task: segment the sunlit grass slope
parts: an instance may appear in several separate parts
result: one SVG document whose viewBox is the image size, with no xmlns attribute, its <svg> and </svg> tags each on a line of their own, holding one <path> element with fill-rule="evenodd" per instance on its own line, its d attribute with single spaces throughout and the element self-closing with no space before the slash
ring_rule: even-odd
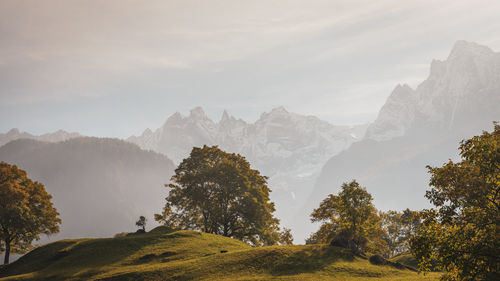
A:
<svg viewBox="0 0 500 281">
<path fill-rule="evenodd" d="M 398 262 L 407 266 L 413 267 L 414 268 L 418 268 L 418 263 L 416 259 L 410 254 L 408 253 L 404 253 L 406 254 L 401 254 L 391 259 L 391 261 L 396 262 Z"/>
<path fill-rule="evenodd" d="M 424 276 L 408 270 L 401 270 L 388 266 L 372 266 L 368 261 L 355 257 L 348 250 L 324 245 L 251 247 L 240 241 L 215 235 L 190 231 L 182 231 L 170 232 L 156 231 L 151 233 L 108 239 L 88 239 L 62 240 L 36 249 L 12 264 L 1 269 L 0 280 L 191 280 L 208 279 L 231 280 L 403 280 L 437 280 L 440 275 L 434 274 Z"/>
</svg>

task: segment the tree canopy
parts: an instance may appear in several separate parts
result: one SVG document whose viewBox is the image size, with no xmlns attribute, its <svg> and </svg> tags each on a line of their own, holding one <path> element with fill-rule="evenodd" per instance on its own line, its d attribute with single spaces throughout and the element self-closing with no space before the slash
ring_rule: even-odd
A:
<svg viewBox="0 0 500 281">
<path fill-rule="evenodd" d="M 431 177 L 430 182 L 431 190 L 427 191 L 426 196 L 436 208 L 423 211 L 424 222 L 410 242 L 411 250 L 419 261 L 421 270 L 428 270 L 431 260 L 435 260 L 447 274 L 442 277 L 446 280 L 500 280 L 500 273 L 500 179 L 500 126 L 495 122 L 493 133 L 484 132 L 479 136 L 475 136 L 468 140 L 462 141 L 459 147 L 461 160 L 455 164 L 452 160 L 440 167 L 428 167 Z"/>
<path fill-rule="evenodd" d="M 2 247 L 5 252 L 4 263 L 8 264 L 10 253 L 23 253 L 30 247 L 32 242 L 39 239 L 41 233 L 49 234 L 58 232 L 61 221 L 58 217 L 58 213 L 51 201 L 52 196 L 47 193 L 43 185 L 28 178 L 26 172 L 13 165 L 4 162 L 0 162 L 0 239 Z"/>
<path fill-rule="evenodd" d="M 154 219 L 173 228 L 193 229 L 234 238 L 256 245 L 267 245 L 279 243 L 291 243 L 291 235 L 288 229 L 280 233 L 279 220 L 273 216 L 275 208 L 269 197 L 270 190 L 267 185 L 267 177 L 260 175 L 259 171 L 252 169 L 244 157 L 238 154 L 224 152 L 216 146 L 203 146 L 202 148 L 194 147 L 189 157 L 185 159 L 180 163 L 171 179 L 171 183 L 167 185 L 170 189 L 162 214 L 156 214 Z"/>
<path fill-rule="evenodd" d="M 379 215 L 381 219 L 381 226 L 384 231 L 384 235 L 383 238 L 387 244 L 388 254 L 389 257 L 395 256 L 409 251 L 409 242 L 410 238 L 416 231 L 420 224 L 420 217 L 418 211 L 413 211 L 409 209 L 406 209 L 401 212 L 391 210 L 386 212 L 380 212 Z"/>
<path fill-rule="evenodd" d="M 380 227 L 380 219 L 375 208 L 372 203 L 372 198 L 371 194 L 367 192 L 365 188 L 361 187 L 357 181 L 354 180 L 349 183 L 345 183 L 341 185 L 342 190 L 336 195 L 331 194 L 321 202 L 319 207 L 312 212 L 311 217 L 311 222 L 323 222 L 319 230 L 311 235 L 307 242 L 310 243 L 327 243 L 335 237 L 344 237 L 355 242 L 362 250 L 376 252 L 383 247 L 384 241 L 381 239 L 383 231 Z"/>
</svg>

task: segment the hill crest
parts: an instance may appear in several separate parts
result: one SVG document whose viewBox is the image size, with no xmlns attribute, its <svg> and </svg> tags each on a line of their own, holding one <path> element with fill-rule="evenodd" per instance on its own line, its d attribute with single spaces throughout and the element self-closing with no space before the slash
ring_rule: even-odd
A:
<svg viewBox="0 0 500 281">
<path fill-rule="evenodd" d="M 390 266 L 373 266 L 366 260 L 357 258 L 346 249 L 322 245 L 282 246 L 251 247 L 238 240 L 216 235 L 191 231 L 152 231 L 148 233 L 115 238 L 62 240 L 36 249 L 17 261 L 3 268 L 0 272 L 0 280 L 140 280 L 189 280 L 210 279 L 233 280 L 345 280 L 360 278 L 377 277 L 381 280 L 437 280 L 437 274 L 423 276 L 411 271 L 398 269 Z"/>
</svg>

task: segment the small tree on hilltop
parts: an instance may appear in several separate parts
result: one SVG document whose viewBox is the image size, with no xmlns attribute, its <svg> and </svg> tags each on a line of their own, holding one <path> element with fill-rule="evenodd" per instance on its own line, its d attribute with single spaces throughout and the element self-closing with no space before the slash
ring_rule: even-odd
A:
<svg viewBox="0 0 500 281">
<path fill-rule="evenodd" d="M 424 221 L 410 241 L 411 250 L 419 261 L 420 270 L 427 271 L 431 265 L 431 261 L 437 262 L 446 273 L 442 278 L 446 280 L 500 280 L 500 131 L 500 127 L 496 122 L 492 133 L 485 132 L 481 135 L 462 142 L 459 148 L 462 161 L 455 163 L 450 161 L 441 167 L 436 168 L 428 166 L 431 177 L 430 184 L 432 188 L 425 195 L 437 209 L 425 210 L 422 214 Z"/>
<path fill-rule="evenodd" d="M 61 221 L 58 217 L 58 213 L 51 201 L 52 196 L 47 193 L 43 185 L 28 178 L 26 172 L 14 166 L 4 162 L 0 162 L 0 240 L 2 243 L 1 248 L 5 251 L 4 260 L 5 264 L 9 263 L 9 257 L 11 253 L 23 253 L 30 248 L 33 241 L 39 239 L 41 234 L 50 234 L 58 232 Z"/>
<path fill-rule="evenodd" d="M 145 229 L 147 220 L 144 216 L 140 216 L 138 221 L 135 223 L 137 227 L 141 228 L 144 233 L 145 231 Z"/>
<path fill-rule="evenodd" d="M 352 182 L 342 184 L 342 191 L 337 195 L 331 194 L 321 202 L 319 208 L 315 209 L 311 215 L 311 222 L 323 222 L 319 230 L 311 235 L 307 242 L 310 243 L 329 243 L 333 238 L 340 237 L 346 238 L 355 242 L 364 251 L 378 252 L 386 247 L 384 241 L 381 239 L 383 232 L 380 226 L 380 219 L 375 208 L 372 203 L 372 196 L 354 180 Z"/>
<path fill-rule="evenodd" d="M 246 159 L 238 154 L 224 152 L 216 146 L 211 147 L 206 146 L 202 148 L 194 147 L 188 158 L 183 160 L 175 171 L 175 175 L 171 179 L 172 183 L 167 185 L 170 189 L 162 214 L 155 214 L 156 220 L 172 228 L 193 229 L 234 238 L 256 245 L 267 245 L 279 243 L 289 243 L 291 239 L 290 232 L 280 233 L 279 220 L 273 216 L 274 209 L 274 203 L 270 202 L 269 196 L 270 190 L 267 185 L 267 178 L 261 175 L 257 170 L 251 169 Z"/>
</svg>

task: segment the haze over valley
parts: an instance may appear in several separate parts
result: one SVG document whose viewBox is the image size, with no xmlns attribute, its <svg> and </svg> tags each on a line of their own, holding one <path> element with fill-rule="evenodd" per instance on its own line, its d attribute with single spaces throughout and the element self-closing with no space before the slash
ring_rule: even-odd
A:
<svg viewBox="0 0 500 281">
<path fill-rule="evenodd" d="M 167 183 L 176 165 L 188 156 L 193 147 L 217 145 L 225 151 L 239 153 L 264 175 L 269 177 L 272 200 L 276 203 L 277 215 L 283 225 L 291 228 L 296 242 L 300 243 L 317 227 L 308 222 L 308 215 L 328 193 L 337 192 L 342 183 L 356 178 L 373 193 L 375 205 L 383 210 L 411 208 L 418 209 L 428 206 L 423 195 L 429 183 L 425 165 L 440 165 L 448 158 L 454 159 L 458 156 L 456 148 L 458 142 L 490 128 L 493 121 L 500 118 L 500 53 L 472 42 L 457 41 L 446 59 L 432 61 L 428 78 L 415 89 L 404 84 L 396 86 L 379 112 L 377 119 L 368 124 L 336 125 L 313 116 L 293 113 L 281 106 L 261 114 L 259 119 L 252 123 L 231 115 L 225 110 L 218 121 L 210 119 L 201 107 L 194 107 L 187 116 L 177 112 L 169 116 L 160 128 L 147 128 L 138 136 L 133 135 L 122 140 L 90 138 L 63 130 L 38 136 L 14 129 L 0 135 L 0 160 L 19 165 L 37 180 L 45 184 L 63 218 L 62 231 L 54 238 L 93 237 L 108 236 L 132 227 L 132 220 L 142 213 L 152 222 L 152 214 L 160 211 L 167 189 L 162 185 Z M 92 212 L 83 211 L 91 201 Z"/>
<path fill-rule="evenodd" d="M 500 98 L 500 0 L 409 0 L 271 0 L 238 1 L 232 0 L 70 0 L 1 0 L 0 5 L 0 257 L 0 281 L 133 280 L 310 280 L 341 281 L 350 280 L 411 281 L 500 280 Z"/>
</svg>

